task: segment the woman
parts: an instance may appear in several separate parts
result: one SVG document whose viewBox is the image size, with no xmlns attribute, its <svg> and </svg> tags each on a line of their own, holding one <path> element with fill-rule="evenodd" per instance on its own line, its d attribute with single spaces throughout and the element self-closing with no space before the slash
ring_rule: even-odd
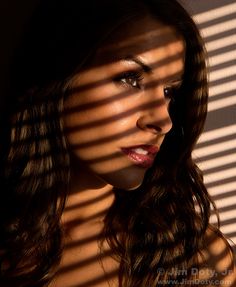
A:
<svg viewBox="0 0 236 287">
<path fill-rule="evenodd" d="M 210 206 L 211 200 L 203 183 L 201 173 L 192 160 L 191 153 L 203 128 L 207 107 L 207 84 L 203 45 L 196 26 L 182 7 L 175 0 L 162 0 L 88 1 L 82 4 L 77 1 L 42 1 L 17 54 L 12 69 L 11 112 L 9 118 L 9 145 L 5 161 L 3 178 L 5 186 L 1 208 L 1 286 L 71 286 L 186 286 L 236 286 L 232 252 L 220 232 L 209 225 Z"/>
</svg>

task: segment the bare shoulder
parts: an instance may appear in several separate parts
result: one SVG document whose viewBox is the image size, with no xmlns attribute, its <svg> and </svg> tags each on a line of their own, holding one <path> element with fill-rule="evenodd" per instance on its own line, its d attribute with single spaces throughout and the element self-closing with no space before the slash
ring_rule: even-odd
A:
<svg viewBox="0 0 236 287">
<path fill-rule="evenodd" d="M 235 255 L 232 250 L 229 244 L 222 234 L 214 228 L 210 226 L 206 232 L 205 241 L 204 247 L 202 251 L 202 256 L 199 256 L 200 265 L 200 269 L 199 276 L 201 280 L 204 280 L 209 283 L 205 286 L 236 287 L 236 272 Z"/>
</svg>

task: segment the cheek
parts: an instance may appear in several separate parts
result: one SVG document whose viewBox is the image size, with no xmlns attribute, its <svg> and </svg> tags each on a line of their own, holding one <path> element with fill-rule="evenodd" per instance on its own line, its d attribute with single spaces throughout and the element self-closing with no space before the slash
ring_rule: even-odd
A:
<svg viewBox="0 0 236 287">
<path fill-rule="evenodd" d="M 109 149 L 114 140 L 119 141 L 122 137 L 126 135 L 128 131 L 136 127 L 138 105 L 129 97 L 123 97 L 119 98 L 120 92 L 114 85 L 110 84 L 104 87 L 83 93 L 73 95 L 65 101 L 65 108 L 64 123 L 67 141 L 72 149 L 77 151 L 81 149 L 81 153 L 86 157 L 88 156 L 92 157 L 94 151 L 92 148 L 96 147 L 96 155 L 101 156 L 109 153 Z"/>
<path fill-rule="evenodd" d="M 108 96 L 108 89 L 103 89 L 98 92 L 86 94 L 76 95 L 68 99 L 65 103 L 65 111 L 64 120 L 65 132 L 69 148 L 77 160 L 85 166 L 94 174 L 113 186 L 125 189 L 134 189 L 140 185 L 144 176 L 145 170 L 139 167 L 132 165 L 125 155 L 121 152 L 120 147 L 127 145 L 126 141 L 130 131 L 136 129 L 137 113 L 133 100 L 123 98 L 118 100 Z M 132 109 L 132 113 L 128 112 Z"/>
<path fill-rule="evenodd" d="M 123 108 L 120 104 L 112 103 L 114 104 L 105 105 L 102 107 L 97 108 L 86 111 L 79 111 L 72 114 L 68 115 L 64 118 L 64 123 L 67 140 L 69 144 L 72 149 L 87 148 L 87 153 L 92 152 L 88 150 L 88 146 L 92 148 L 96 145 L 97 151 L 102 150 L 104 146 L 108 145 L 108 149 L 110 143 L 124 133 L 135 125 L 135 118 L 130 117 L 128 118 L 119 118 L 119 115 L 123 113 Z"/>
<path fill-rule="evenodd" d="M 144 176 L 145 170 L 139 167 L 132 165 L 125 155 L 121 152 L 120 147 L 126 145 L 122 143 L 127 139 L 126 134 L 126 130 L 133 128 L 132 121 L 119 120 L 110 123 L 91 127 L 86 129 L 75 127 L 75 125 L 71 128 L 67 128 L 66 136 L 72 153 L 80 164 L 77 165 L 81 167 L 81 161 L 83 166 L 93 174 L 100 177 L 105 182 L 115 187 L 125 189 L 127 190 L 136 188 L 141 184 Z M 82 123 L 78 120 L 85 122 L 86 119 L 91 119 L 92 115 L 79 114 L 73 122 Z"/>
<path fill-rule="evenodd" d="M 71 150 L 73 154 L 78 162 L 78 168 L 84 167 L 94 176 L 98 177 L 108 184 L 109 184 L 117 188 L 123 188 L 121 189 L 131 190 L 136 188 L 142 183 L 145 173 L 145 169 L 133 165 L 121 151 L 119 146 L 122 146 L 123 137 L 121 140 L 112 140 L 108 140 L 104 141 L 104 134 L 105 132 L 103 128 L 103 135 L 98 133 L 96 139 L 87 143 L 79 143 L 78 139 L 81 135 L 79 131 L 75 134 L 71 135 L 73 141 L 78 143 L 71 145 Z M 109 129 L 109 131 L 114 132 L 114 129 Z M 106 131 L 106 136 L 108 133 Z M 70 140 L 70 137 L 67 139 Z M 79 169 L 78 172 L 79 175 Z"/>
</svg>

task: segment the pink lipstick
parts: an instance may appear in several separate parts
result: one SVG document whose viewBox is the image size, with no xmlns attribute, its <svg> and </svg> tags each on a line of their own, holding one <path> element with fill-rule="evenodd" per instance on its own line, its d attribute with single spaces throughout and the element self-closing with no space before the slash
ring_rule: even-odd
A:
<svg viewBox="0 0 236 287">
<path fill-rule="evenodd" d="M 122 152 L 127 155 L 129 159 L 137 165 L 142 167 L 147 168 L 151 167 L 154 161 L 154 159 L 159 149 L 157 146 L 151 145 L 136 145 L 138 146 L 134 146 L 121 148 Z"/>
</svg>

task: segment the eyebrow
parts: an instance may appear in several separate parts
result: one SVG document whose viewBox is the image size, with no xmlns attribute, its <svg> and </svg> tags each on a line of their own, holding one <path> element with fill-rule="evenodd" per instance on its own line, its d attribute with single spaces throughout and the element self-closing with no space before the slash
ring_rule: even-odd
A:
<svg viewBox="0 0 236 287">
<path fill-rule="evenodd" d="M 120 60 L 124 62 L 131 62 L 136 64 L 140 66 L 144 72 L 148 74 L 152 74 L 153 72 L 153 68 L 150 66 L 146 64 L 138 57 L 131 55 L 128 56 Z M 171 82 L 183 82 L 183 77 L 184 73 L 181 73 L 180 75 L 175 78 L 172 79 Z"/>
<path fill-rule="evenodd" d="M 153 73 L 153 70 L 151 66 L 149 66 L 142 61 L 142 60 L 137 57 L 130 55 L 126 57 L 121 60 L 127 62 L 131 62 L 135 63 L 141 67 L 144 72 L 149 74 Z"/>
</svg>

